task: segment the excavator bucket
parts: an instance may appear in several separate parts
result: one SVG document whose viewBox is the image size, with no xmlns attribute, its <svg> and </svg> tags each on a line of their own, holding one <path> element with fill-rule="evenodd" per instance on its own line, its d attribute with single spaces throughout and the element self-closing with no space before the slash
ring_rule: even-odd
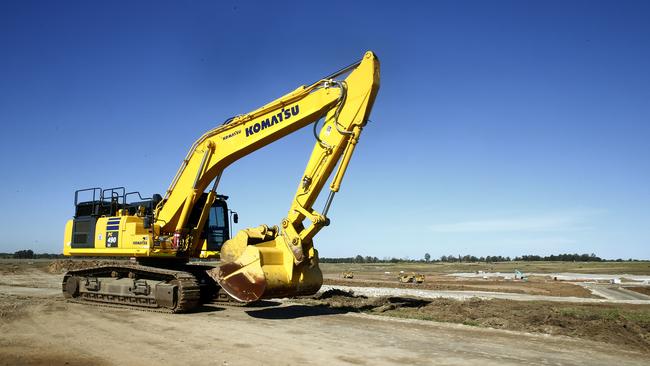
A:
<svg viewBox="0 0 650 366">
<path fill-rule="evenodd" d="M 289 297 L 314 294 L 320 289 L 323 279 L 318 263 L 317 251 L 313 250 L 313 256 L 302 263 L 294 264 L 293 254 L 285 242 L 283 236 L 279 235 L 268 241 L 253 245 L 247 245 L 244 235 L 239 235 L 227 242 L 222 247 L 223 258 L 237 258 L 220 266 L 215 278 L 224 291 L 237 300 L 244 302 L 251 302 L 266 298 Z"/>
<path fill-rule="evenodd" d="M 226 292 L 239 301 L 244 302 L 251 302 L 260 299 L 264 293 L 266 286 L 266 279 L 260 263 L 260 254 L 258 249 L 253 246 L 249 246 L 239 258 L 232 262 L 226 263 L 220 266 L 218 276 L 218 281 L 221 286 Z"/>
</svg>

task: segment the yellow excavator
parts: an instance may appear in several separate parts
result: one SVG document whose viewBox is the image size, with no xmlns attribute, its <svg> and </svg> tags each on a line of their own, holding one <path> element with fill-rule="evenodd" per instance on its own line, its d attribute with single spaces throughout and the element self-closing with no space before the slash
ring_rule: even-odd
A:
<svg viewBox="0 0 650 366">
<path fill-rule="evenodd" d="M 315 294 L 323 282 L 313 238 L 324 227 L 330 224 L 327 214 L 335 194 L 339 188 L 362 131 L 367 122 L 379 88 L 379 60 L 370 50 L 359 61 L 307 86 L 302 86 L 254 111 L 228 119 L 221 125 L 207 132 L 194 142 L 165 194 L 144 198 L 137 192 L 128 192 L 123 187 L 104 189 L 96 187 L 75 192 L 75 215 L 65 226 L 64 254 L 68 256 L 96 256 L 134 258 L 130 264 L 101 265 L 67 272 L 62 282 L 63 294 L 73 301 L 114 306 L 126 306 L 173 313 L 190 311 L 205 301 L 221 296 L 244 304 L 261 299 Z M 225 169 L 239 159 L 312 123 L 316 142 L 288 212 L 279 227 L 263 225 L 242 230 L 231 238 L 229 234 L 231 217 L 236 223 L 238 215 L 227 208 L 227 196 L 217 194 L 218 183 Z M 220 255 L 219 268 L 189 264 L 190 259 Z M 321 213 L 312 207 L 332 174 L 328 197 Z M 273 169 L 261 163 L 260 170 Z"/>
</svg>

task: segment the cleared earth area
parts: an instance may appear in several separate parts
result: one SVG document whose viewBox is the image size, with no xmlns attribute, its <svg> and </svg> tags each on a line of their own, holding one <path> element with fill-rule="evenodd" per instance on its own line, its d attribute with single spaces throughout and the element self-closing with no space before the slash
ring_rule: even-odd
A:
<svg viewBox="0 0 650 366">
<path fill-rule="evenodd" d="M 470 299 L 463 301 L 442 298 L 430 299 L 396 296 L 367 297 L 333 289 L 309 298 L 269 301 L 246 307 L 227 307 L 209 304 L 192 314 L 171 315 L 67 303 L 60 294 L 62 271 L 71 266 L 85 264 L 42 261 L 2 261 L 0 267 L 0 365 L 28 364 L 81 365 L 166 364 L 229 365 L 252 364 L 266 365 L 319 364 L 385 365 L 528 364 L 587 365 L 644 365 L 650 355 L 650 305 L 561 303 L 553 302 Z M 356 268 L 355 279 L 364 274 L 370 277 L 400 270 L 398 265 L 379 270 Z M 551 282 L 540 289 L 559 297 L 564 293 L 576 296 L 565 282 L 557 290 Z M 336 279 L 340 267 L 324 265 L 326 277 Z M 375 277 L 376 286 L 402 287 Z M 525 286 L 517 284 L 524 293 L 530 293 Z M 449 273 L 463 270 L 449 268 Z M 425 284 L 434 285 L 428 277 Z"/>
<path fill-rule="evenodd" d="M 431 300 L 397 297 L 370 298 L 338 290 L 331 290 L 311 299 L 301 299 L 302 303 L 349 311 L 363 312 L 371 314 L 380 314 L 393 317 L 456 323 L 475 326 L 569 336 L 605 342 L 613 345 L 650 352 L 650 305 L 554 303 L 538 301 L 530 302 L 497 299 L 485 300 L 475 298 L 465 301 L 440 298 Z"/>
<path fill-rule="evenodd" d="M 587 298 L 591 297 L 596 298 L 597 296 L 591 293 L 588 289 L 574 284 L 562 282 L 553 283 L 550 279 L 535 277 L 530 278 L 527 282 L 520 282 L 506 281 L 498 278 L 487 280 L 461 279 L 450 279 L 449 277 L 438 275 L 429 275 L 424 283 L 416 285 L 400 283 L 388 277 L 391 275 L 386 275 L 382 278 L 375 278 L 378 276 L 359 275 L 352 279 L 344 279 L 328 277 L 324 278 L 324 284 L 336 286 L 388 287 L 395 288 L 412 288 L 432 290 L 475 291 L 501 292 L 538 295 L 583 297 Z"/>
</svg>

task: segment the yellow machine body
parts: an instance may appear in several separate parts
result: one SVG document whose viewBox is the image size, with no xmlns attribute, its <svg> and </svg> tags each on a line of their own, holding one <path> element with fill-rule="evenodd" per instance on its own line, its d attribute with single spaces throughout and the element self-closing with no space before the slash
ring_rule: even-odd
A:
<svg viewBox="0 0 650 366">
<path fill-rule="evenodd" d="M 176 253 L 169 244 L 166 249 L 164 241 L 160 247 L 154 247 L 154 236 L 152 232 L 144 228 L 142 219 L 135 216 L 125 216 L 121 217 L 103 217 L 98 219 L 96 224 L 94 246 L 87 248 L 71 248 L 74 220 L 68 220 L 65 227 L 64 244 L 63 254 L 67 256 L 118 256 L 141 257 L 154 256 L 167 254 L 172 256 Z M 218 259 L 220 252 L 216 250 L 209 250 L 207 240 L 203 239 L 199 259 Z"/>
<path fill-rule="evenodd" d="M 153 244 L 154 238 L 153 233 L 144 228 L 142 218 L 135 216 L 118 216 L 116 217 L 102 217 L 98 218 L 95 225 L 93 246 L 86 248 L 72 248 L 74 220 L 69 220 L 66 225 L 64 243 L 64 255 L 87 256 L 130 256 L 134 257 L 143 256 L 150 256 L 160 249 L 154 249 Z M 83 233 L 76 233 L 76 235 L 83 235 Z M 88 233 L 84 235 L 92 235 Z"/>
<path fill-rule="evenodd" d="M 120 209 L 104 210 L 105 215 L 76 215 L 75 219 L 69 220 L 66 225 L 64 240 L 64 255 L 75 256 L 117 256 L 163 258 L 169 257 L 178 258 L 178 248 L 173 247 L 173 237 L 160 235 L 160 227 L 155 225 L 146 226 L 146 215 L 134 207 L 129 211 L 127 207 Z M 228 208 L 225 201 L 228 197 L 219 195 L 212 204 L 208 211 L 208 217 L 204 225 L 205 232 L 199 233 L 200 253 L 191 257 L 202 258 L 218 258 L 220 245 L 229 238 L 230 223 L 227 219 L 228 213 Z M 100 206 L 125 206 L 100 200 L 83 203 L 92 205 L 91 211 L 102 211 Z M 218 233 L 219 239 L 215 246 L 214 240 L 209 241 L 208 227 L 216 229 L 209 233 Z M 194 222 L 198 221 L 202 208 L 196 207 L 190 221 Z M 208 199 L 204 193 L 202 201 Z M 117 216 L 110 215 L 113 211 Z M 75 205 L 79 212 L 79 205 Z"/>
</svg>

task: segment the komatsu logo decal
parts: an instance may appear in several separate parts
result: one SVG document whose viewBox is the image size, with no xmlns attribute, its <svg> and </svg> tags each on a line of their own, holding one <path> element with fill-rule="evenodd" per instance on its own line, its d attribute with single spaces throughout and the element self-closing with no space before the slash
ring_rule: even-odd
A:
<svg viewBox="0 0 650 366">
<path fill-rule="evenodd" d="M 273 116 L 255 124 L 249 127 L 245 128 L 247 137 L 256 133 L 262 130 L 273 126 L 278 123 L 288 119 L 299 114 L 299 105 L 295 105 L 290 108 L 284 108 L 277 114 Z"/>
<path fill-rule="evenodd" d="M 241 133 L 241 130 L 236 130 L 238 131 L 235 131 L 227 135 L 222 137 L 222 140 L 226 140 L 237 135 Z"/>
</svg>

